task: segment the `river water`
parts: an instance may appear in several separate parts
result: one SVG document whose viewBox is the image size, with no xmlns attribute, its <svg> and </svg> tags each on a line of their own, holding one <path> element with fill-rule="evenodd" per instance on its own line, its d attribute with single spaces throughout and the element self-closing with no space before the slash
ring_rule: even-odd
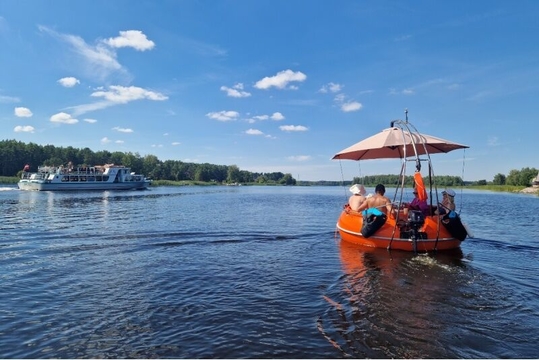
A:
<svg viewBox="0 0 539 360">
<path fill-rule="evenodd" d="M 101 192 L 24 192 L 8 186 L 0 189 L 1 228 L 0 247 L 0 358 L 388 358 L 536 358 L 539 352 L 539 225 L 539 196 L 467 191 L 457 192 L 458 209 L 476 237 L 462 242 L 461 250 L 450 254 L 418 255 L 400 252 L 370 251 L 341 243 L 335 231 L 336 220 L 349 194 L 342 187 L 153 187 L 147 191 Z"/>
</svg>

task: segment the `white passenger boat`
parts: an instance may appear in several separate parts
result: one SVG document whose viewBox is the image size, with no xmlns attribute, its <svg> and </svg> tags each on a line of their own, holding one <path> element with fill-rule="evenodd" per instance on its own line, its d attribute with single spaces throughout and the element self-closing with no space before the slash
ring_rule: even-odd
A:
<svg viewBox="0 0 539 360">
<path fill-rule="evenodd" d="M 37 172 L 30 172 L 28 166 L 25 166 L 18 184 L 19 189 L 24 190 L 51 191 L 86 190 L 134 190 L 147 188 L 152 182 L 144 176 L 130 171 L 130 168 L 124 166 L 111 164 L 100 166 L 76 167 L 61 167 L 40 166 Z"/>
</svg>

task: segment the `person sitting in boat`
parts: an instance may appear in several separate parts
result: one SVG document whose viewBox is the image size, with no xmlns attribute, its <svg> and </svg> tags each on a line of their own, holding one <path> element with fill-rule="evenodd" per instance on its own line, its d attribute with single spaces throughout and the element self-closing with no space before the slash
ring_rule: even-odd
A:
<svg viewBox="0 0 539 360">
<path fill-rule="evenodd" d="M 451 211 L 454 211 L 456 207 L 455 205 L 454 198 L 456 194 L 455 193 L 452 189 L 447 189 L 442 192 L 442 196 L 443 198 L 441 204 L 440 202 L 437 211 L 436 209 L 436 214 L 443 215 Z"/>
<path fill-rule="evenodd" d="M 384 196 L 385 192 L 385 186 L 382 184 L 378 184 L 375 188 L 375 194 L 371 197 L 368 198 L 359 206 L 358 211 L 362 211 L 368 209 L 376 209 L 380 211 L 386 215 L 390 212 L 391 207 L 391 203 L 390 199 Z"/>
<path fill-rule="evenodd" d="M 409 203 L 404 203 L 405 208 L 406 207 L 410 210 L 418 210 L 420 211 L 426 216 L 430 215 L 430 210 L 429 205 L 428 205 L 426 200 L 421 200 L 418 195 L 418 190 L 414 189 L 413 193 L 414 195 L 414 199 Z"/>
<path fill-rule="evenodd" d="M 348 204 L 352 210 L 357 211 L 359 207 L 366 199 L 365 195 L 366 191 L 363 185 L 355 184 L 349 189 L 352 194 L 349 199 Z"/>
</svg>

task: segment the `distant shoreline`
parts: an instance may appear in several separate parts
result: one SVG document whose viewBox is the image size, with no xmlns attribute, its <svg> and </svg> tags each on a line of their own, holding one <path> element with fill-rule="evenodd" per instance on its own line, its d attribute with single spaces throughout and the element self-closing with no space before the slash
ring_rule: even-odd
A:
<svg viewBox="0 0 539 360">
<path fill-rule="evenodd" d="M 534 194 L 539 196 L 539 187 L 526 187 L 506 185 L 474 185 L 472 186 L 464 186 L 463 189 L 483 190 L 501 192 L 515 193 Z M 153 182 L 151 187 L 164 186 L 214 186 L 221 185 L 225 186 L 231 184 L 211 182 L 189 181 L 174 181 L 158 180 Z M 341 186 L 343 185 L 332 184 L 322 185 L 317 182 L 311 182 L 303 181 L 296 185 L 269 184 L 253 183 L 246 183 L 240 185 L 249 186 Z M 0 177 L 0 184 L 17 184 L 20 179 L 17 177 Z M 443 186 L 439 186 L 438 189 L 443 189 Z"/>
</svg>

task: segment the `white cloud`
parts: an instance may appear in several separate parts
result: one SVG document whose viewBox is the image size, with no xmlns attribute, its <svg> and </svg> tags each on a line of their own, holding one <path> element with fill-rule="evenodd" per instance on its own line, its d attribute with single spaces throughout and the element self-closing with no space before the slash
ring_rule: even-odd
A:
<svg viewBox="0 0 539 360">
<path fill-rule="evenodd" d="M 47 33 L 56 38 L 57 38 L 71 46 L 75 53 L 79 55 L 84 60 L 84 64 L 88 75 L 94 77 L 105 78 L 115 71 L 124 71 L 124 69 L 116 59 L 116 52 L 102 42 L 100 42 L 94 46 L 87 44 L 80 36 L 62 34 L 55 31 L 44 26 L 38 26 L 39 30 Z"/>
<path fill-rule="evenodd" d="M 182 144 L 179 142 L 175 142 L 171 143 L 171 145 L 176 146 Z"/>
<path fill-rule="evenodd" d="M 73 110 L 74 117 L 75 116 L 81 115 L 92 111 L 104 109 L 116 105 L 128 103 L 132 101 L 141 100 L 164 101 L 169 97 L 161 93 L 148 90 L 143 88 L 132 86 L 128 87 L 113 85 L 106 91 L 100 88 L 95 91 L 90 95 L 93 97 L 99 97 L 104 99 L 104 100 L 93 103 L 74 106 L 67 109 Z"/>
<path fill-rule="evenodd" d="M 101 143 L 104 144 L 110 143 L 112 141 L 106 137 L 105 137 L 101 139 Z"/>
<path fill-rule="evenodd" d="M 87 119 L 83 119 L 83 121 L 87 122 L 92 124 L 97 122 L 97 120 L 88 118 Z"/>
<path fill-rule="evenodd" d="M 221 86 L 220 90 L 226 92 L 228 97 L 233 97 L 240 98 L 247 97 L 251 96 L 251 94 L 247 92 L 243 91 L 243 85 L 242 83 L 238 83 L 231 88 L 225 86 Z"/>
<path fill-rule="evenodd" d="M 115 127 L 111 129 L 114 130 L 115 130 L 119 132 L 127 133 L 131 133 L 135 132 L 131 129 L 129 128 L 125 128 Z"/>
<path fill-rule="evenodd" d="M 66 77 L 59 79 L 57 82 L 61 85 L 68 88 L 73 87 L 78 84 L 80 84 L 80 81 L 74 77 Z"/>
<path fill-rule="evenodd" d="M 35 129 L 31 126 L 17 126 L 14 128 L 14 132 L 28 132 L 33 133 Z"/>
<path fill-rule="evenodd" d="M 276 112 L 272 114 L 271 119 L 275 121 L 280 121 L 285 119 L 285 118 L 280 112 Z"/>
<path fill-rule="evenodd" d="M 340 102 L 341 103 L 345 101 L 346 97 L 346 95 L 344 94 L 338 94 L 334 97 L 334 101 L 336 102 Z"/>
<path fill-rule="evenodd" d="M 20 102 L 20 99 L 16 97 L 6 96 L 4 96 L 0 95 L 0 103 L 16 103 Z"/>
<path fill-rule="evenodd" d="M 416 92 L 412 89 L 404 89 L 400 91 L 394 88 L 390 88 L 389 93 L 391 95 L 400 95 L 398 94 L 407 95 L 412 95 Z"/>
<path fill-rule="evenodd" d="M 239 116 L 239 113 L 235 111 L 222 111 L 218 112 L 211 112 L 205 115 L 211 119 L 212 119 L 225 122 L 228 121 L 232 121 L 236 120 Z"/>
<path fill-rule="evenodd" d="M 125 31 L 120 31 L 120 36 L 114 38 L 110 38 L 104 41 L 104 43 L 110 46 L 115 48 L 128 47 L 132 47 L 138 51 L 144 51 L 153 49 L 156 44 L 152 41 L 147 39 L 147 37 L 142 31 L 136 30 L 129 30 Z"/>
<path fill-rule="evenodd" d="M 118 144 L 122 144 L 125 142 L 122 140 L 116 140 L 115 143 Z"/>
<path fill-rule="evenodd" d="M 156 101 L 160 101 L 167 100 L 168 97 L 160 93 L 147 90 L 146 89 L 134 86 L 125 87 L 123 86 L 111 85 L 113 86 L 109 86 L 109 91 L 96 91 L 90 95 L 93 97 L 101 97 L 112 103 L 119 104 L 124 104 L 132 101 L 146 99 Z"/>
<path fill-rule="evenodd" d="M 248 130 L 244 132 L 249 135 L 263 135 L 263 132 L 259 130 L 255 129 L 248 129 Z"/>
<path fill-rule="evenodd" d="M 78 123 L 78 120 L 74 118 L 69 114 L 62 112 L 61 112 L 51 116 L 50 121 L 56 123 L 70 124 L 74 124 Z"/>
<path fill-rule="evenodd" d="M 322 87 L 319 91 L 319 92 L 324 93 L 329 93 L 327 92 L 336 93 L 340 91 L 341 91 L 344 86 L 336 83 L 331 82 L 326 85 L 322 86 Z"/>
<path fill-rule="evenodd" d="M 341 105 L 341 110 L 344 112 L 351 112 L 360 110 L 362 108 L 362 104 L 358 102 L 354 101 L 346 103 L 345 103 Z"/>
<path fill-rule="evenodd" d="M 271 77 L 265 77 L 261 80 L 257 81 L 254 87 L 260 89 L 268 89 L 272 87 L 275 87 L 279 89 L 285 89 L 290 82 L 302 82 L 306 80 L 307 76 L 301 72 L 294 72 L 288 68 L 288 70 L 282 71 Z"/>
<path fill-rule="evenodd" d="M 16 107 L 14 110 L 14 112 L 15 116 L 20 117 L 32 117 L 33 115 L 33 113 L 28 108 L 24 107 Z"/>
<path fill-rule="evenodd" d="M 256 115 L 258 116 L 253 116 L 254 121 L 255 120 L 259 120 L 263 121 L 264 120 L 268 120 L 269 118 L 269 116 L 267 115 Z"/>
<path fill-rule="evenodd" d="M 290 132 L 303 131 L 307 131 L 308 129 L 307 127 L 299 125 L 295 126 L 296 125 L 284 125 L 279 127 L 281 129 L 279 130 Z"/>
<path fill-rule="evenodd" d="M 296 156 L 289 156 L 287 159 L 291 161 L 298 161 L 298 162 L 310 160 L 311 158 L 311 156 L 305 155 L 300 155 Z"/>
<path fill-rule="evenodd" d="M 158 148 L 163 148 L 163 145 L 161 144 L 152 144 L 151 147 Z"/>
</svg>

